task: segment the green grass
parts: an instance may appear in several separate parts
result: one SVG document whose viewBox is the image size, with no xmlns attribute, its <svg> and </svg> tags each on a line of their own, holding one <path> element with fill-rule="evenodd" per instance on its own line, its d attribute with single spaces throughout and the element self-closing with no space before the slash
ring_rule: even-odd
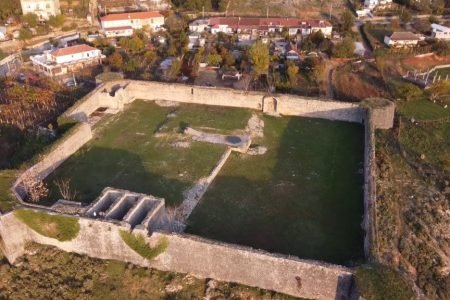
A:
<svg viewBox="0 0 450 300">
<path fill-rule="evenodd" d="M 0 212 L 4 212 L 8 211 L 12 209 L 16 202 L 10 190 L 15 180 L 16 180 L 17 172 L 16 170 L 0 170 Z"/>
<path fill-rule="evenodd" d="M 166 250 L 168 246 L 168 242 L 167 238 L 161 238 L 156 245 L 152 247 L 146 243 L 144 235 L 135 235 L 125 230 L 120 230 L 120 235 L 124 242 L 132 249 L 137 253 L 143 257 L 149 260 L 155 258 Z"/>
<path fill-rule="evenodd" d="M 219 128 L 226 132 L 244 127 L 250 116 L 250 111 L 241 109 L 202 106 L 198 105 L 183 105 L 179 107 L 160 107 L 152 102 L 136 101 L 120 114 L 100 121 L 96 127 L 96 137 L 67 160 L 47 179 L 51 190 L 51 194 L 48 203 L 52 203 L 61 197 L 54 183 L 55 178 L 70 178 L 72 189 L 77 191 L 79 196 L 77 200 L 87 203 L 92 202 L 106 186 L 125 189 L 148 194 L 165 198 L 168 205 L 176 205 L 182 202 L 182 192 L 189 188 L 199 179 L 208 175 L 225 150 L 225 146 L 196 142 L 192 142 L 190 148 L 176 148 L 171 144 L 184 138 L 178 131 L 180 124 L 187 124 L 195 128 L 204 127 Z M 154 136 L 158 128 L 160 136 Z"/>
<path fill-rule="evenodd" d="M 432 72 L 429 76 L 429 80 L 433 80 L 433 79 L 436 74 L 436 78 L 438 81 L 440 75 L 442 80 L 446 79 L 446 76 L 449 76 L 450 78 L 450 68 L 441 68 Z"/>
<path fill-rule="evenodd" d="M 414 125 L 407 121 L 403 123 L 400 133 L 399 142 L 418 160 L 423 153 L 425 157 L 424 162 L 430 163 L 446 171 L 450 171 L 450 120 L 442 123 Z"/>
<path fill-rule="evenodd" d="M 406 102 L 399 106 L 399 110 L 402 115 L 409 118 L 413 118 L 417 120 L 437 120 L 443 118 L 450 117 L 450 109 L 446 109 L 442 106 L 438 104 L 432 102 L 428 100 L 416 100 L 414 101 Z"/>
<path fill-rule="evenodd" d="M 358 289 L 363 298 L 369 300 L 399 300 L 406 299 L 404 300 L 414 299 L 415 295 L 409 283 L 396 271 L 381 265 L 374 265 L 372 266 L 364 266 L 357 269 L 355 276 Z"/>
<path fill-rule="evenodd" d="M 51 215 L 44 212 L 24 209 L 20 209 L 14 211 L 15 216 L 33 230 L 42 235 L 62 241 L 68 241 L 73 239 L 77 236 L 80 229 L 80 226 L 77 218 L 59 215 Z"/>
<path fill-rule="evenodd" d="M 346 263 L 363 258 L 363 235 L 361 227 L 363 208 L 363 127 L 357 124 L 295 117 L 272 118 L 264 117 L 265 127 L 264 131 L 265 137 L 258 143 L 268 147 L 267 154 L 260 156 L 250 156 L 233 153 L 189 219 L 187 232 L 227 242 L 246 245 L 274 252 L 296 255 L 303 258 L 318 259 L 336 263 Z"/>
</svg>

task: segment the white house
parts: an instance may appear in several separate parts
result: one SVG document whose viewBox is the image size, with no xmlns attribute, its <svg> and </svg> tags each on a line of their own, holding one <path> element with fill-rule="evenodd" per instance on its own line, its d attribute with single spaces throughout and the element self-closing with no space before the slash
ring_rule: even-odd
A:
<svg viewBox="0 0 450 300">
<path fill-rule="evenodd" d="M 364 6 L 367 8 L 371 10 L 375 8 L 384 8 L 389 6 L 392 4 L 392 0 L 365 0 L 364 2 Z"/>
<path fill-rule="evenodd" d="M 207 19 L 198 19 L 200 20 L 195 20 L 189 24 L 189 30 L 192 32 L 202 32 L 208 29 L 209 29 L 209 20 Z"/>
<path fill-rule="evenodd" d="M 164 16 L 157 11 L 146 11 L 144 12 L 135 12 L 129 13 L 111 14 L 107 15 L 100 18 L 101 22 L 102 29 L 105 30 L 115 28 L 130 27 L 134 29 L 141 29 L 147 27 L 153 30 L 161 29 L 164 24 Z"/>
<path fill-rule="evenodd" d="M 200 33 L 193 33 L 188 36 L 189 40 L 188 47 L 188 49 L 192 49 L 195 47 L 203 47 L 205 44 L 205 38 L 202 37 Z"/>
<path fill-rule="evenodd" d="M 55 16 L 61 13 L 59 0 L 21 0 L 22 13 L 25 14 L 31 13 L 35 14 L 42 20 L 48 20 L 50 16 Z"/>
<path fill-rule="evenodd" d="M 74 72 L 88 66 L 101 64 L 102 60 L 104 57 L 99 49 L 83 44 L 69 47 L 56 49 L 56 50 L 46 52 L 41 55 L 30 56 L 30 58 L 36 71 L 40 71 L 49 76 L 54 76 L 66 74 L 70 72 Z"/>
<path fill-rule="evenodd" d="M 432 24 L 431 25 L 432 31 L 431 36 L 437 39 L 448 40 L 450 40 L 450 28 L 445 26 L 440 25 L 435 23 L 434 23 Z"/>
<path fill-rule="evenodd" d="M 416 46 L 419 42 L 421 39 L 419 36 L 411 32 L 395 32 L 390 36 L 385 36 L 384 39 L 384 43 L 389 46 L 392 47 L 409 47 Z"/>
<path fill-rule="evenodd" d="M 103 30 L 104 35 L 108 38 L 119 37 L 128 37 L 133 35 L 133 28 L 130 26 L 124 26 L 122 27 L 115 27 L 107 28 Z"/>
<path fill-rule="evenodd" d="M 8 39 L 7 38 L 7 31 L 6 27 L 2 26 L 0 26 L 0 41 Z"/>
</svg>

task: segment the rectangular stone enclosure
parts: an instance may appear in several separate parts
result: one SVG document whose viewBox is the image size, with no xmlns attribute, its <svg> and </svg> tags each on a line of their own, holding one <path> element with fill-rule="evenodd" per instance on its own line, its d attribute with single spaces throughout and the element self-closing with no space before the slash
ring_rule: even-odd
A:
<svg viewBox="0 0 450 300">
<path fill-rule="evenodd" d="M 117 115 L 105 117 L 96 127 L 94 138 L 68 159 L 46 179 L 52 190 L 49 204 L 61 197 L 55 184 L 57 179 L 69 178 L 73 189 L 78 192 L 78 200 L 88 204 L 95 200 L 106 186 L 164 198 L 167 207 L 177 207 L 182 203 L 185 191 L 210 173 L 226 149 L 225 145 L 219 145 L 190 141 L 179 132 L 180 127 L 189 126 L 214 133 L 241 133 L 245 128 L 250 117 L 255 114 L 264 121 L 264 137 L 253 137 L 253 143 L 267 148 L 267 153 L 260 155 L 251 155 L 233 152 L 187 221 L 187 232 L 208 238 L 252 247 L 269 251 L 335 263 L 346 264 L 363 259 L 363 233 L 361 226 L 363 211 L 363 183 L 364 129 L 361 124 L 300 117 L 269 117 L 255 110 L 191 104 L 183 104 L 175 106 L 159 106 L 153 102 L 136 100 Z M 131 199 L 122 204 L 132 206 L 135 201 Z M 114 201 L 114 193 L 103 202 Z M 110 211 L 111 218 L 123 218 Z"/>
</svg>

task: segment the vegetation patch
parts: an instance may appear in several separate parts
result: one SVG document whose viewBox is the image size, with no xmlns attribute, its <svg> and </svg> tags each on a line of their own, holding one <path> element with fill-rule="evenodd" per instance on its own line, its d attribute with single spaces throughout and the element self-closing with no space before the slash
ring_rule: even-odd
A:
<svg viewBox="0 0 450 300">
<path fill-rule="evenodd" d="M 168 239 L 164 237 L 159 239 L 158 243 L 153 247 L 147 244 L 144 235 L 140 234 L 139 235 L 135 235 L 125 230 L 120 230 L 120 235 L 124 242 L 132 249 L 137 253 L 143 257 L 149 260 L 155 258 L 166 250 L 168 246 Z"/>
<path fill-rule="evenodd" d="M 0 299 L 65 299 L 69 300 L 88 299 L 100 300 L 107 299 L 202 299 L 275 299 L 282 300 L 295 299 L 293 297 L 265 290 L 232 283 L 220 282 L 196 278 L 188 274 L 160 271 L 155 269 L 145 268 L 119 261 L 95 259 L 88 256 L 65 252 L 54 247 L 32 244 L 27 247 L 31 254 L 21 257 L 16 265 L 10 265 L 5 261 L 0 260 Z"/>
<path fill-rule="evenodd" d="M 24 209 L 20 209 L 15 211 L 14 212 L 15 216 L 33 230 L 38 233 L 44 236 L 56 239 L 60 241 L 69 241 L 73 239 L 77 236 L 80 229 L 80 226 L 77 218 L 60 215 L 51 215 L 47 213 L 43 212 Z"/>
<path fill-rule="evenodd" d="M 405 300 L 414 299 L 415 295 L 411 287 L 411 284 L 398 272 L 385 266 L 379 265 L 373 265 L 369 266 L 363 266 L 358 268 L 355 275 L 357 286 L 361 296 L 365 299 L 370 300 L 394 299 L 399 300 Z"/>
</svg>

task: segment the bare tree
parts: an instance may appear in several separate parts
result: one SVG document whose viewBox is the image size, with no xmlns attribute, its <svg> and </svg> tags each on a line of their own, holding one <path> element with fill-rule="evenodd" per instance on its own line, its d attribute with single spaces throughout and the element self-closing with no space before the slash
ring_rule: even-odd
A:
<svg viewBox="0 0 450 300">
<path fill-rule="evenodd" d="M 78 193 L 76 192 L 78 191 L 73 191 L 70 186 L 71 179 L 65 178 L 61 179 L 59 179 L 55 181 L 55 185 L 57 186 L 60 193 L 63 198 L 64 199 L 70 201 L 75 201 L 76 198 Z"/>
<path fill-rule="evenodd" d="M 47 185 L 41 180 L 39 178 L 34 170 L 30 170 L 29 172 L 26 172 L 22 180 L 22 183 L 24 187 L 27 192 L 29 201 L 35 203 L 39 202 L 41 199 L 47 197 L 49 191 Z"/>
</svg>

